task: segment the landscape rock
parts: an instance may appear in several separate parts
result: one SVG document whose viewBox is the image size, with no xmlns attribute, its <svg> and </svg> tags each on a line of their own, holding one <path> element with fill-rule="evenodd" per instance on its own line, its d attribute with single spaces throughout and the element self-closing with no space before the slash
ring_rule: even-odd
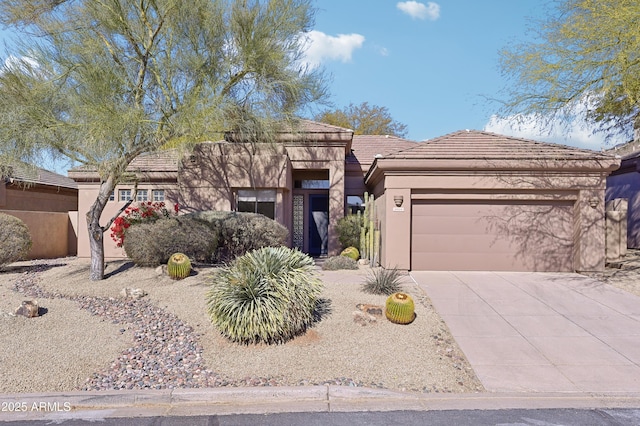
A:
<svg viewBox="0 0 640 426">
<path fill-rule="evenodd" d="M 15 310 L 15 315 L 21 315 L 26 317 L 31 318 L 39 316 L 39 309 L 38 302 L 34 300 L 30 301 L 23 301 L 19 307 Z"/>
<path fill-rule="evenodd" d="M 120 295 L 124 298 L 129 298 L 138 299 L 143 297 L 147 295 L 147 293 L 145 290 L 138 288 L 125 288 L 121 290 Z"/>
<path fill-rule="evenodd" d="M 380 305 L 362 304 L 357 304 L 356 307 L 361 311 L 373 316 L 377 317 L 382 318 L 384 311 L 384 307 Z"/>
<path fill-rule="evenodd" d="M 377 323 L 377 318 L 374 316 L 360 310 L 357 310 L 353 312 L 353 319 L 355 323 L 359 325 L 364 327 L 365 326 L 375 324 Z"/>
</svg>

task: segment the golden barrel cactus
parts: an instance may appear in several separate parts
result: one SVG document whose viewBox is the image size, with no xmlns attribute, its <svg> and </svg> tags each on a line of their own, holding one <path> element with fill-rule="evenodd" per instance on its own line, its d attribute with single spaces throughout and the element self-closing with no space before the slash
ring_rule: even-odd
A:
<svg viewBox="0 0 640 426">
<path fill-rule="evenodd" d="M 169 259 L 167 265 L 167 273 L 172 279 L 179 280 L 183 279 L 190 275 L 191 269 L 191 263 L 189 257 L 182 253 L 174 253 Z"/>
<path fill-rule="evenodd" d="M 415 319 L 414 302 L 412 298 L 407 293 L 397 292 L 389 296 L 386 301 L 385 308 L 385 314 L 388 320 L 394 323 L 401 324 L 409 324 Z"/>
</svg>

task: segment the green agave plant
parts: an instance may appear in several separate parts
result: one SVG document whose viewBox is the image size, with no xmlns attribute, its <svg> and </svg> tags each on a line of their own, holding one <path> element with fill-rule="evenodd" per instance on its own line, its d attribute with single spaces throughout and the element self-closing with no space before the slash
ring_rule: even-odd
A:
<svg viewBox="0 0 640 426">
<path fill-rule="evenodd" d="M 298 251 L 283 247 L 266 247 L 248 253 L 238 258 L 229 266 L 221 269 L 215 274 L 207 296 L 208 313 L 212 321 L 225 336 L 234 341 L 245 343 L 281 343 L 304 331 L 312 322 L 317 299 L 322 290 L 322 283 L 313 272 L 314 262 L 309 256 Z"/>
</svg>

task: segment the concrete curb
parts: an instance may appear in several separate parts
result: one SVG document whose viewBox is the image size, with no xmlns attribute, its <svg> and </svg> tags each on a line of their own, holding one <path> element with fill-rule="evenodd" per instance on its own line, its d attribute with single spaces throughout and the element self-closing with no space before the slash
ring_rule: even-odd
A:
<svg viewBox="0 0 640 426">
<path fill-rule="evenodd" d="M 153 390 L 129 391 L 107 391 L 0 395 L 0 421 L 82 419 L 87 421 L 121 417 L 140 417 L 242 414 L 257 414 L 291 412 L 352 412 L 356 411 L 433 410 L 461 410 L 569 408 L 584 409 L 607 408 L 640 408 L 640 393 L 591 394 L 585 393 L 505 393 L 425 394 L 340 386 L 309 386 L 305 387 L 271 387 L 249 388 Z"/>
</svg>

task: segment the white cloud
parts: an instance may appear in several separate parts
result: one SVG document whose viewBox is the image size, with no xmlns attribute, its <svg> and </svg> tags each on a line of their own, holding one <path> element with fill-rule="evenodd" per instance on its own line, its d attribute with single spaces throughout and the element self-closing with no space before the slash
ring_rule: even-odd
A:
<svg viewBox="0 0 640 426">
<path fill-rule="evenodd" d="M 306 60 L 309 65 L 313 67 L 317 66 L 322 62 L 326 60 L 338 60 L 343 62 L 347 62 L 351 61 L 352 55 L 355 50 L 362 47 L 366 37 L 359 34 L 340 34 L 337 36 L 331 36 L 319 31 L 312 30 L 307 35 L 308 38 L 306 52 Z"/>
<path fill-rule="evenodd" d="M 428 19 L 433 21 L 437 20 L 440 16 L 440 8 L 439 4 L 432 2 L 428 2 L 427 5 L 416 1 L 406 1 L 404 2 L 400 2 L 396 5 L 398 9 L 415 19 Z"/>
<path fill-rule="evenodd" d="M 573 120 L 573 123 L 553 125 L 548 128 L 543 129 L 541 123 L 533 116 L 525 116 L 521 115 L 502 118 L 495 115 L 492 115 L 488 123 L 484 126 L 484 130 L 490 132 L 527 139 L 568 145 L 586 149 L 599 150 L 627 141 L 624 137 L 614 138 L 608 141 L 605 140 L 605 135 L 601 133 L 594 134 L 592 128 L 588 128 L 584 122 L 578 119 Z"/>
</svg>

